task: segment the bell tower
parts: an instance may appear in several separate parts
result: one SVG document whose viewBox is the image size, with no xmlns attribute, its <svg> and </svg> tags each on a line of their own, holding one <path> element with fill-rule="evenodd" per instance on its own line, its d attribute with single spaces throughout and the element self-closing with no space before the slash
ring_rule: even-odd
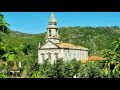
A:
<svg viewBox="0 0 120 90">
<path fill-rule="evenodd" d="M 59 43 L 59 37 L 58 33 L 57 22 L 55 18 L 54 13 L 52 11 L 49 22 L 48 23 L 47 33 L 46 38 L 46 42 L 50 40 L 51 41 L 54 43 Z"/>
</svg>

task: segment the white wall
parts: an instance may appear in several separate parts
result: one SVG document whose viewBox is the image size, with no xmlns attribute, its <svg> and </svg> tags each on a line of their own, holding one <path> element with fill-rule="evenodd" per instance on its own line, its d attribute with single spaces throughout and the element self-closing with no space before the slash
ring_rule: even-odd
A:
<svg viewBox="0 0 120 90">
<path fill-rule="evenodd" d="M 68 50 L 67 49 L 65 50 L 64 51 L 64 60 L 69 60 L 73 59 L 80 60 L 80 51 L 78 50 L 70 50 L 72 49 Z"/>
<path fill-rule="evenodd" d="M 67 49 L 48 49 L 44 50 L 39 50 L 38 53 L 38 58 L 39 62 L 38 60 L 39 64 L 42 63 L 43 63 L 43 59 L 41 53 L 44 53 L 45 55 L 45 60 L 48 59 L 48 54 L 46 53 L 51 53 L 51 63 L 54 63 L 54 60 L 56 60 L 56 58 L 54 54 L 56 53 L 60 53 L 58 54 L 58 58 L 63 58 L 63 60 L 70 60 L 74 59 L 79 60 L 88 60 L 88 51 L 79 50 L 75 50 L 69 49 L 71 50 Z"/>
<path fill-rule="evenodd" d="M 45 55 L 44 54 L 45 60 L 48 59 L 48 53 L 51 53 L 51 63 L 54 63 L 54 60 L 56 60 L 56 58 L 54 54 L 57 53 L 58 53 L 58 58 L 63 58 L 63 50 L 61 49 L 50 49 L 46 50 L 39 50 L 38 53 L 38 61 L 39 65 L 41 63 L 43 63 L 43 59 L 41 53 L 44 53 Z"/>
<path fill-rule="evenodd" d="M 82 50 L 81 49 L 81 53 L 82 57 L 81 55 L 81 60 L 88 60 L 88 51 Z"/>
<path fill-rule="evenodd" d="M 67 50 L 66 48 L 63 53 L 64 53 L 64 55 L 63 59 L 66 60 L 76 59 L 77 60 L 88 60 L 88 51 L 79 50 L 69 49 Z"/>
</svg>

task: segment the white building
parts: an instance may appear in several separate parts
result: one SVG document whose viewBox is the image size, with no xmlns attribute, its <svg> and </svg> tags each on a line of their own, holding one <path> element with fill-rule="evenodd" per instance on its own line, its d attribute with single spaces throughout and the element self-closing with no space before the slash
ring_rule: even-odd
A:
<svg viewBox="0 0 120 90">
<path fill-rule="evenodd" d="M 39 43 L 38 50 L 38 62 L 39 64 L 44 62 L 44 60 L 49 59 L 50 59 L 52 64 L 53 63 L 59 58 L 62 58 L 64 60 L 70 60 L 74 59 L 79 60 L 88 60 L 88 49 L 81 46 L 76 46 L 70 43 L 64 43 L 59 41 L 59 37 L 58 33 L 57 22 L 55 18 L 54 14 L 52 11 L 49 22 L 47 23 L 49 24 L 47 29 L 48 29 L 46 37 L 46 43 L 43 45 L 41 46 Z"/>
</svg>

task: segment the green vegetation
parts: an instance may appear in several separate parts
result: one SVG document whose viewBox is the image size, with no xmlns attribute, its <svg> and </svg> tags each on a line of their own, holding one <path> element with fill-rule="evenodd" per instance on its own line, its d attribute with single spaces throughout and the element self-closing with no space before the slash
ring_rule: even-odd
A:
<svg viewBox="0 0 120 90">
<path fill-rule="evenodd" d="M 79 27 L 81 26 L 75 27 L 65 27 L 59 28 L 59 32 L 60 38 L 61 41 L 83 46 L 89 49 L 89 55 L 96 55 L 101 56 L 107 59 L 106 61 L 90 62 L 86 64 L 80 64 L 82 63 L 75 60 L 71 60 L 70 62 L 65 62 L 61 59 L 57 61 L 54 65 L 50 64 L 50 60 L 46 60 L 44 64 L 40 65 L 37 64 L 38 58 L 37 54 L 38 49 L 37 47 L 39 42 L 40 42 L 42 46 L 45 42 L 46 33 L 38 34 L 30 34 L 22 33 L 17 31 L 9 30 L 9 24 L 8 24 L 4 21 L 4 17 L 0 12 L 0 77 L 3 78 L 9 77 L 9 73 L 15 61 L 16 62 L 22 62 L 22 68 L 19 68 L 21 72 L 20 75 L 31 78 L 71 78 L 75 76 L 76 75 L 82 78 L 97 78 L 101 77 L 102 78 L 106 77 L 108 78 L 115 77 L 119 78 L 120 76 L 120 27 L 116 26 L 107 27 Z"/>
<path fill-rule="evenodd" d="M 102 50 L 109 49 L 107 50 L 112 50 L 116 47 L 117 43 L 113 43 L 116 42 L 119 38 L 120 32 L 120 28 L 116 27 L 118 28 L 108 27 L 95 27 L 97 28 L 91 27 L 72 27 L 66 28 L 62 27 L 64 28 L 59 28 L 60 40 L 64 42 L 69 42 L 69 43 L 71 42 L 72 44 L 79 45 L 89 48 L 89 54 L 92 55 L 101 55 Z M 3 33 L 2 37 L 3 39 L 5 44 L 9 44 L 13 45 L 17 47 L 19 46 L 20 48 L 20 45 L 25 45 L 23 44 L 30 45 L 31 47 L 31 58 L 35 59 L 36 61 L 37 59 L 37 47 L 39 42 L 40 42 L 42 46 L 45 42 L 45 39 L 46 33 L 40 34 L 26 34 L 18 32 L 17 33 L 13 31 L 10 32 L 12 33 L 8 36 L 9 35 L 4 35 Z"/>
<path fill-rule="evenodd" d="M 64 61 L 61 59 L 59 59 L 53 64 L 50 63 L 50 60 L 46 60 L 43 64 L 38 65 L 37 63 L 33 66 L 29 73 L 28 77 L 31 78 L 75 78 L 75 76 L 78 78 L 120 78 L 120 54 L 115 50 L 118 50 L 119 47 L 118 47 L 113 50 L 114 51 L 109 50 L 105 50 L 102 52 L 103 56 L 106 60 L 100 61 L 88 62 L 85 64 L 83 64 L 79 61 L 74 60 L 68 61 Z M 34 66 L 34 70 L 33 68 Z"/>
<path fill-rule="evenodd" d="M 87 62 L 86 64 L 82 64 L 80 61 L 72 60 L 68 62 L 69 61 L 64 61 L 61 59 L 59 59 L 53 64 L 50 63 L 50 60 L 46 60 L 43 64 L 38 65 L 37 63 L 33 66 L 28 75 L 28 78 L 76 78 L 74 77 L 81 78 L 120 78 L 120 59 L 119 61 L 120 56 L 120 54 L 118 59 L 118 55 L 114 52 L 106 51 L 103 53 L 108 60 L 101 61 Z M 111 58 L 111 54 L 115 56 L 112 56 L 112 58 Z M 110 53 L 105 53 L 108 52 Z M 34 70 L 33 68 L 34 66 Z"/>
</svg>

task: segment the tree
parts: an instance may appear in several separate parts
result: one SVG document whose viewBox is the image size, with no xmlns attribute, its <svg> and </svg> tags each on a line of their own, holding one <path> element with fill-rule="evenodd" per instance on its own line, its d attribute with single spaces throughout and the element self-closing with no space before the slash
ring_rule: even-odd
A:
<svg viewBox="0 0 120 90">
<path fill-rule="evenodd" d="M 0 13 L 0 31 L 7 34 L 9 34 L 9 28 L 7 27 L 9 25 L 4 21 L 4 16 Z M 5 54 L 5 50 L 3 48 L 5 46 L 3 45 L 3 41 L 0 34 L 0 52 L 2 52 L 0 53 L 0 58 L 2 58 L 3 55 Z M 1 34 L 1 33 L 0 33 Z"/>
<path fill-rule="evenodd" d="M 65 64 L 64 69 L 64 77 L 67 78 L 72 78 L 74 75 L 74 71 L 73 67 L 74 67 L 72 63 L 69 61 L 68 60 Z"/>
<path fill-rule="evenodd" d="M 25 55 L 29 55 L 29 54 L 31 51 L 31 47 L 32 46 L 28 45 L 25 44 L 23 49 L 22 50 Z"/>
<path fill-rule="evenodd" d="M 82 64 L 80 65 L 79 74 L 79 78 L 88 78 L 89 77 L 88 73 L 88 69 L 86 68 L 86 64 Z"/>
<path fill-rule="evenodd" d="M 54 78 L 64 78 L 64 64 L 65 64 L 63 60 L 64 59 L 60 59 L 56 60 L 56 62 L 54 64 Z"/>
<path fill-rule="evenodd" d="M 40 66 L 40 70 L 41 74 L 46 76 L 49 77 L 53 78 L 54 76 L 54 70 L 53 72 L 54 68 L 53 63 L 52 65 L 49 59 L 45 60 L 44 63 Z"/>
<path fill-rule="evenodd" d="M 42 74 L 40 73 L 42 72 L 35 71 L 31 73 L 34 73 L 31 75 L 32 76 L 27 78 L 48 78 L 48 77 Z"/>
<path fill-rule="evenodd" d="M 10 33 L 8 26 L 11 26 L 9 24 L 5 22 L 4 17 L 0 12 L 0 31 L 8 34 Z"/>
<path fill-rule="evenodd" d="M 69 78 L 67 77 L 72 78 L 74 77 L 74 76 L 79 74 L 80 65 L 80 61 L 78 61 L 75 59 L 73 59 L 73 60 L 65 62 L 64 71 L 65 78 Z"/>
<path fill-rule="evenodd" d="M 120 61 L 118 57 L 117 56 L 116 52 L 108 50 L 105 50 L 104 53 L 104 58 L 106 58 L 106 60 L 101 62 L 103 62 L 103 67 L 102 74 L 104 77 L 111 78 L 111 77 L 114 78 L 119 78 L 120 76 Z"/>
</svg>

